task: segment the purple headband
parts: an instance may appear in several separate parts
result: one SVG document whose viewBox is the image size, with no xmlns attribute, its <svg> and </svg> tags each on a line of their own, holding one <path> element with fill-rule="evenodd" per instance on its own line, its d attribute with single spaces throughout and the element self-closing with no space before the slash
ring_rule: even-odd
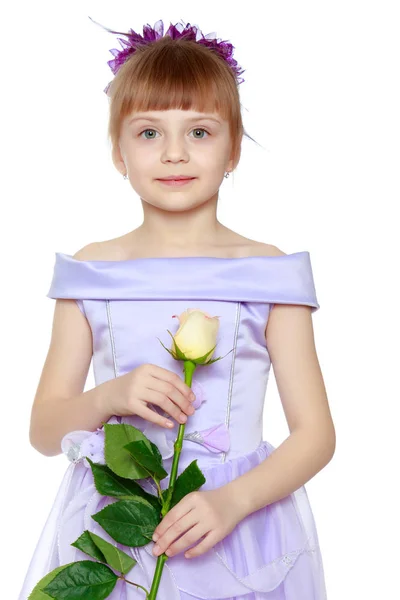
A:
<svg viewBox="0 0 400 600">
<path fill-rule="evenodd" d="M 222 41 L 213 37 L 214 33 L 204 35 L 198 27 L 192 26 L 188 23 L 184 26 L 183 21 L 174 25 L 171 23 L 165 35 L 175 39 L 179 39 L 184 38 L 188 40 L 194 41 L 207 47 L 214 51 L 227 62 L 235 74 L 238 84 L 245 81 L 239 76 L 244 72 L 233 57 L 233 52 L 234 46 L 227 41 Z M 114 31 L 102 26 L 89 17 L 94 23 L 111 33 L 126 36 L 129 41 L 119 38 L 118 39 L 123 49 L 111 49 L 110 51 L 115 58 L 107 62 L 115 76 L 119 69 L 131 55 L 135 53 L 137 47 L 150 44 L 164 36 L 164 27 L 162 19 L 156 22 L 153 29 L 149 24 L 143 26 L 143 36 L 130 29 L 128 33 Z M 107 95 L 111 81 L 104 90 Z"/>
</svg>

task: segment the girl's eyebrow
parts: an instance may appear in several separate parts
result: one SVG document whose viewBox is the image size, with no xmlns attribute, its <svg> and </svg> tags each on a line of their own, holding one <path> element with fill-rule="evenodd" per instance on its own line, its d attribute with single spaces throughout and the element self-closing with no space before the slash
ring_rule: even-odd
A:
<svg viewBox="0 0 400 600">
<path fill-rule="evenodd" d="M 188 119 L 185 119 L 190 122 L 204 120 L 211 120 L 217 123 L 218 124 L 222 124 L 219 120 L 214 117 L 210 115 L 211 116 L 200 115 L 202 116 L 186 118 Z M 162 119 L 155 117 L 146 116 L 142 115 L 144 116 L 136 116 L 132 118 L 129 122 L 129 124 L 136 121 L 141 120 L 145 120 L 157 122 L 161 122 L 163 120 Z"/>
</svg>

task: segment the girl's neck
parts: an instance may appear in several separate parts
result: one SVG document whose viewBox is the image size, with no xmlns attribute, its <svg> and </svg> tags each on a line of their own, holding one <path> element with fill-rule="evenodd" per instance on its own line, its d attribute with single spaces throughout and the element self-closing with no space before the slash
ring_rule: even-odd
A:
<svg viewBox="0 0 400 600">
<path fill-rule="evenodd" d="M 127 243 L 133 246 L 145 246 L 149 249 L 155 248 L 169 250 L 173 249 L 185 251 L 189 247 L 196 249 L 225 246 L 229 245 L 232 234 L 237 235 L 217 221 L 200 231 L 198 227 L 191 229 L 188 223 L 183 223 L 182 229 L 179 227 L 173 228 L 167 232 L 165 227 L 150 227 L 142 225 L 128 234 L 127 235 Z"/>
</svg>

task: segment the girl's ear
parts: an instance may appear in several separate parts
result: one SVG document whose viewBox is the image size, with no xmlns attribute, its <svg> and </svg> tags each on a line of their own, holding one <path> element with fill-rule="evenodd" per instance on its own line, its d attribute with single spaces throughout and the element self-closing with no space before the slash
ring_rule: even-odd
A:
<svg viewBox="0 0 400 600">
<path fill-rule="evenodd" d="M 229 173 L 233 171 L 234 167 L 233 161 L 231 158 L 227 163 L 225 167 L 225 172 L 229 172 Z"/>
<path fill-rule="evenodd" d="M 126 167 L 121 154 L 120 149 L 118 144 L 117 146 L 113 146 L 112 151 L 112 159 L 114 164 L 117 169 L 122 175 L 126 173 Z"/>
<path fill-rule="evenodd" d="M 231 172 L 236 168 L 239 162 L 241 154 L 241 148 L 239 154 L 235 163 L 234 163 L 233 159 L 230 159 L 225 170 Z"/>
</svg>

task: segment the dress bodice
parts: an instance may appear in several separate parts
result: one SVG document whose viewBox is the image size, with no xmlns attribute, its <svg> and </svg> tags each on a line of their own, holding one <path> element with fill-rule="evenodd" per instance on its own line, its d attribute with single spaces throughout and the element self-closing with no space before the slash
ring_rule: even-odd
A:
<svg viewBox="0 0 400 600">
<path fill-rule="evenodd" d="M 198 257 L 161 257 L 114 261 L 95 260 L 81 261 L 63 253 L 57 253 L 51 286 L 47 296 L 51 298 L 69 298 L 77 300 L 90 325 L 93 341 L 93 371 L 96 385 L 123 375 L 144 363 L 152 363 L 175 372 L 183 378 L 183 363 L 174 359 L 159 342 L 170 348 L 172 340 L 167 330 L 175 333 L 179 321 L 172 317 L 189 308 L 198 308 L 221 319 L 214 357 L 225 357 L 210 365 L 197 367 L 193 375 L 192 388 L 196 395 L 195 413 L 186 424 L 185 449 L 180 458 L 180 472 L 196 457 L 199 465 L 217 463 L 253 451 L 263 438 L 263 408 L 271 364 L 265 338 L 265 332 L 270 311 L 274 304 L 294 304 L 311 306 L 312 313 L 320 308 L 316 296 L 309 251 L 277 256 L 255 256 L 236 258 Z M 164 460 L 172 456 L 178 425 L 168 431 L 137 416 L 122 419 L 138 427 L 163 450 Z"/>
</svg>

